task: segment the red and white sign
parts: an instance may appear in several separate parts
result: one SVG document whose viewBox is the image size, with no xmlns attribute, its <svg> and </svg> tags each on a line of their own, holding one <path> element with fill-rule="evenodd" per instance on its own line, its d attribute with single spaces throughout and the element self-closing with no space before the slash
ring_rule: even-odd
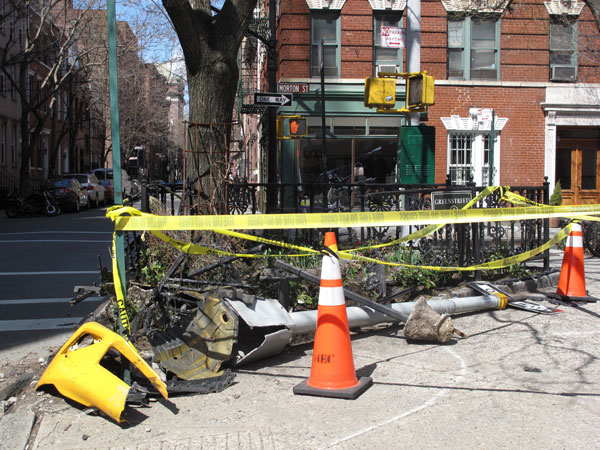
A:
<svg viewBox="0 0 600 450">
<path fill-rule="evenodd" d="M 478 108 L 477 111 L 477 121 L 481 123 L 492 122 L 493 114 L 493 109 L 489 108 Z"/>
<path fill-rule="evenodd" d="M 385 26 L 381 26 L 381 46 L 387 48 L 405 48 L 406 32 L 404 28 Z"/>
</svg>

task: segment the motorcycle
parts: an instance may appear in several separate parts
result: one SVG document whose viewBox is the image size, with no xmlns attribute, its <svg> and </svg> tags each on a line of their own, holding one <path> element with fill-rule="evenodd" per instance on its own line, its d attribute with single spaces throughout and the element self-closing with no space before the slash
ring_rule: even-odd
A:
<svg viewBox="0 0 600 450">
<path fill-rule="evenodd" d="M 38 190 L 24 195 L 16 194 L 11 194 L 7 197 L 5 209 L 7 217 L 14 217 L 38 214 L 44 214 L 51 217 L 60 214 L 60 208 L 52 192 L 44 188 Z"/>
</svg>

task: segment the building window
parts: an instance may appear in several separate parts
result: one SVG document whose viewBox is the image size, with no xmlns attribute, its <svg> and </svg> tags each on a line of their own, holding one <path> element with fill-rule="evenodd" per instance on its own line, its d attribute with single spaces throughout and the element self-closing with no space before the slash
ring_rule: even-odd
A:
<svg viewBox="0 0 600 450">
<path fill-rule="evenodd" d="M 449 17 L 448 22 L 448 79 L 461 80 L 499 80 L 499 50 L 500 32 L 499 19 L 495 18 L 461 17 Z"/>
<path fill-rule="evenodd" d="M 6 18 L 5 14 L 6 10 L 6 0 L 0 0 L 0 33 L 4 34 L 6 31 L 6 25 L 5 27 Z"/>
<path fill-rule="evenodd" d="M 13 81 L 11 84 L 11 99 L 16 100 L 17 95 L 16 84 L 18 79 L 17 77 L 17 73 L 16 66 L 13 66 L 12 69 Z"/>
<path fill-rule="evenodd" d="M 475 183 L 479 186 L 487 186 L 489 183 L 489 178 L 491 147 L 491 136 L 489 132 L 483 133 L 473 133 L 453 132 L 449 134 L 448 151 L 448 171 L 452 185 L 465 185 L 471 181 Z M 495 149 L 494 160 L 499 161 L 499 154 L 498 149 Z M 496 166 L 494 169 L 494 185 L 495 183 Z"/>
<path fill-rule="evenodd" d="M 324 76 L 330 78 L 338 78 L 340 75 L 339 65 L 340 57 L 340 17 L 339 12 L 319 12 L 311 13 L 311 77 L 320 77 L 321 51 L 320 53 L 321 42 L 323 42 L 322 59 Z"/>
<path fill-rule="evenodd" d="M 17 125 L 13 124 L 12 128 L 11 145 L 11 161 L 13 166 L 17 166 Z"/>
<path fill-rule="evenodd" d="M 2 122 L 1 124 L 0 122 L 0 162 L 3 166 L 4 165 L 6 164 L 7 154 L 6 156 L 7 148 L 7 126 L 6 122 Z"/>
<path fill-rule="evenodd" d="M 560 81 L 575 82 L 577 78 L 577 41 L 578 33 L 576 17 L 552 15 L 550 19 L 550 77 L 551 81 Z"/>
<path fill-rule="evenodd" d="M 402 29 L 402 16 L 401 12 L 395 13 L 390 13 L 374 12 L 374 22 L 373 35 L 374 43 L 373 47 L 374 51 L 373 59 L 374 65 L 374 75 L 376 76 L 379 71 L 384 72 L 402 72 L 403 50 L 405 46 L 405 30 Z"/>
</svg>

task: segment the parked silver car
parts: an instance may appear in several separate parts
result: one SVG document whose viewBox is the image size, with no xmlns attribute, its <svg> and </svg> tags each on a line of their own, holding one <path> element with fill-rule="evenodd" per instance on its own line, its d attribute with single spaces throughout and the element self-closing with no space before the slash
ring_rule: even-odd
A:
<svg viewBox="0 0 600 450">
<path fill-rule="evenodd" d="M 72 173 L 74 174 L 64 174 L 61 178 L 73 178 L 79 181 L 79 182 L 88 193 L 89 204 L 97 208 L 101 204 L 105 206 L 106 200 L 105 188 L 94 174 Z"/>
</svg>

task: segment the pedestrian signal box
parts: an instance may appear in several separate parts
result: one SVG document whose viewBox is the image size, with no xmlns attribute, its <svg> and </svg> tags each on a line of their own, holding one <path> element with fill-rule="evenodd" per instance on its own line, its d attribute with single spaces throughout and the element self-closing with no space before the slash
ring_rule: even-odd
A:
<svg viewBox="0 0 600 450">
<path fill-rule="evenodd" d="M 391 108 L 395 106 L 396 78 L 376 78 L 370 77 L 365 79 L 364 102 L 365 107 Z"/>
<path fill-rule="evenodd" d="M 276 127 L 278 139 L 292 139 L 307 136 L 307 131 L 308 129 L 306 117 L 296 116 L 278 116 Z"/>
<path fill-rule="evenodd" d="M 407 89 L 406 102 L 407 109 L 421 108 L 434 104 L 434 78 L 422 72 L 420 73 L 411 75 L 407 77 L 406 82 Z"/>
</svg>

